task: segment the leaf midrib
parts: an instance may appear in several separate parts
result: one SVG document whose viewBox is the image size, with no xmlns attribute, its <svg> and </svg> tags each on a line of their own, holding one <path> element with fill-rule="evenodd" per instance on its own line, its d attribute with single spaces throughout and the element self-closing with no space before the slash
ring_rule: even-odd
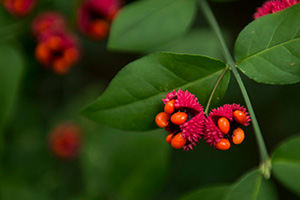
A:
<svg viewBox="0 0 300 200">
<path fill-rule="evenodd" d="M 280 46 L 284 46 L 284 45 L 289 43 L 292 42 L 299 40 L 300 40 L 300 38 L 294 38 L 294 39 L 280 43 L 269 48 L 267 48 L 263 50 L 258 52 L 245 57 L 237 62 L 236 63 L 237 65 L 250 59 L 254 57 L 264 53 L 268 51 L 276 48 Z"/>
<path fill-rule="evenodd" d="M 157 97 L 166 93 L 164 90 L 163 92 L 161 92 L 155 95 L 135 101 L 125 104 L 118 106 L 102 109 L 99 109 L 99 111 L 103 111 L 108 110 L 115 109 L 127 106 L 131 104 L 136 104 L 134 103 L 145 101 L 149 99 Z M 218 73 L 222 72 L 223 71 L 225 67 L 223 68 L 222 69 L 215 72 L 207 76 L 201 78 L 194 81 L 189 82 L 185 84 L 175 88 L 174 89 L 184 88 L 190 86 L 188 85 L 192 85 L 199 81 L 201 81 L 211 77 Z"/>
<path fill-rule="evenodd" d="M 261 175 L 258 174 L 258 175 L 254 189 L 252 197 L 252 200 L 256 200 L 258 195 L 261 183 L 262 178 Z"/>
</svg>

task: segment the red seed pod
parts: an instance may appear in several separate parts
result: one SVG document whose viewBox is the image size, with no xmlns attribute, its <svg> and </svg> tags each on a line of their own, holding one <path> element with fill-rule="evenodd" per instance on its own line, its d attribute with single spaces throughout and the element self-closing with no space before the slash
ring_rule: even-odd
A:
<svg viewBox="0 0 300 200">
<path fill-rule="evenodd" d="M 182 112 L 178 112 L 174 114 L 171 116 L 171 122 L 177 125 L 181 125 L 185 123 L 187 118 L 187 113 Z"/>
<path fill-rule="evenodd" d="M 233 116 L 235 120 L 236 121 L 241 124 L 244 124 L 247 120 L 247 118 L 245 113 L 239 110 L 235 110 L 233 113 Z"/>
<path fill-rule="evenodd" d="M 47 67 L 52 69 L 56 73 L 60 75 L 67 73 L 72 66 L 76 63 L 79 58 L 79 49 L 78 45 L 77 40 L 71 33 L 52 33 L 47 35 L 42 35 L 36 48 L 35 53 L 37 60 Z"/>
<path fill-rule="evenodd" d="M 54 155 L 55 155 L 60 158 L 65 159 L 72 159 L 78 156 L 81 144 L 81 131 L 79 127 L 69 122 L 65 123 L 64 123 L 57 126 L 51 131 L 49 139 L 49 146 Z"/>
<path fill-rule="evenodd" d="M 162 112 L 158 114 L 157 113 L 155 120 L 156 124 L 160 127 L 163 128 L 167 126 L 168 126 L 169 122 L 169 115 L 167 113 L 163 112 Z"/>
<path fill-rule="evenodd" d="M 187 140 L 185 137 L 184 139 L 181 132 L 179 133 L 173 137 L 172 141 L 171 139 L 171 144 L 173 148 L 178 149 L 180 149 L 186 144 Z"/>
<path fill-rule="evenodd" d="M 85 0 L 79 5 L 78 9 L 77 18 L 77 22 L 80 30 L 87 35 L 94 39 L 100 40 L 107 38 L 109 31 L 111 23 L 115 16 L 121 8 L 123 4 L 123 0 Z"/>
<path fill-rule="evenodd" d="M 228 139 L 226 139 L 222 138 L 219 143 L 217 143 L 215 147 L 220 150 L 228 150 L 229 149 L 231 145 Z"/>
<path fill-rule="evenodd" d="M 166 138 L 166 142 L 169 144 L 171 144 L 171 141 L 173 137 L 173 134 L 169 134 Z"/>
<path fill-rule="evenodd" d="M 164 109 L 165 112 L 170 115 L 171 114 L 175 111 L 175 101 L 173 98 L 172 100 L 165 104 Z"/>
<path fill-rule="evenodd" d="M 63 15 L 57 12 L 53 11 L 48 11 L 50 12 L 44 12 L 40 14 L 33 20 L 32 25 L 32 31 L 37 38 L 38 39 L 42 38 L 44 34 L 45 35 L 50 33 L 65 32 L 66 32 L 67 27 L 67 23 L 66 20 Z"/>
<path fill-rule="evenodd" d="M 235 144 L 241 144 L 243 141 L 245 137 L 244 131 L 240 128 L 238 128 L 233 131 L 232 142 Z"/>
<path fill-rule="evenodd" d="M 176 140 L 174 134 L 180 132 L 180 134 L 176 138 L 180 135 L 186 139 L 183 143 L 183 150 L 192 150 L 194 146 L 196 146 L 203 134 L 205 114 L 204 115 L 203 109 L 196 96 L 188 91 L 184 91 L 178 88 L 178 91 L 174 90 L 166 94 L 165 98 L 162 100 L 165 105 L 164 109 L 166 113 L 168 113 L 170 117 L 171 123 L 164 129 L 170 134 L 174 133 L 173 142 L 174 147 Z"/>
<path fill-rule="evenodd" d="M 110 26 L 110 24 L 105 20 L 98 19 L 91 23 L 89 31 L 90 36 L 96 39 L 102 39 L 106 38 L 109 32 Z"/>
<path fill-rule="evenodd" d="M 220 117 L 222 118 L 219 118 L 218 122 L 218 126 L 222 133 L 227 134 L 229 132 L 230 128 L 230 124 L 228 119 L 224 117 Z"/>
<path fill-rule="evenodd" d="M 4 0 L 0 2 L 3 2 L 5 8 L 13 15 L 19 17 L 23 17 L 28 14 L 32 11 L 36 4 L 36 0 Z"/>
</svg>

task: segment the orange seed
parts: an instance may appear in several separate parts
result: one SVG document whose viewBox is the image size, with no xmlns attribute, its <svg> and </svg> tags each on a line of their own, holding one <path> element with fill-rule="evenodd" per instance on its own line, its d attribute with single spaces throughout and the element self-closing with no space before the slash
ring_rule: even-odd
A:
<svg viewBox="0 0 300 200">
<path fill-rule="evenodd" d="M 171 139 L 171 144 L 173 148 L 177 149 L 181 149 L 186 143 L 187 139 L 185 138 L 183 138 L 182 133 L 181 131 L 180 133 L 179 133 L 173 137 L 172 141 Z"/>
<path fill-rule="evenodd" d="M 247 118 L 245 113 L 239 110 L 236 110 L 233 112 L 233 116 L 234 118 L 238 123 L 243 124 L 247 121 Z"/>
<path fill-rule="evenodd" d="M 230 128 L 230 124 L 228 119 L 224 117 L 220 117 L 222 118 L 219 118 L 218 122 L 218 126 L 222 133 L 227 134 L 229 132 Z"/>
<path fill-rule="evenodd" d="M 245 137 L 244 131 L 240 128 L 238 128 L 233 131 L 233 135 L 232 140 L 234 144 L 241 144 L 243 141 Z"/>
<path fill-rule="evenodd" d="M 174 112 L 175 108 L 175 100 L 173 100 L 175 99 L 171 100 L 167 103 L 166 103 L 164 107 L 164 111 L 168 114 L 172 114 Z"/>
<path fill-rule="evenodd" d="M 168 126 L 169 122 L 169 115 L 167 113 L 163 112 L 162 112 L 158 114 L 157 113 L 155 120 L 156 124 L 160 127 L 163 128 L 167 126 Z"/>
<path fill-rule="evenodd" d="M 108 34 L 109 30 L 109 26 L 110 26 L 108 22 L 104 20 L 98 19 L 100 20 L 96 20 L 91 24 L 90 31 L 92 32 L 90 32 L 92 36 L 96 38 L 101 39 L 105 38 Z"/>
<path fill-rule="evenodd" d="M 169 144 L 171 144 L 171 141 L 173 137 L 173 134 L 169 134 L 166 138 L 166 142 Z"/>
<path fill-rule="evenodd" d="M 228 139 L 226 139 L 222 138 L 219 143 L 217 143 L 215 147 L 220 150 L 228 150 L 229 149 L 231 145 Z"/>
<path fill-rule="evenodd" d="M 184 124 L 187 118 L 187 113 L 182 112 L 178 112 L 174 114 L 171 116 L 171 122 L 177 125 L 181 125 Z"/>
</svg>

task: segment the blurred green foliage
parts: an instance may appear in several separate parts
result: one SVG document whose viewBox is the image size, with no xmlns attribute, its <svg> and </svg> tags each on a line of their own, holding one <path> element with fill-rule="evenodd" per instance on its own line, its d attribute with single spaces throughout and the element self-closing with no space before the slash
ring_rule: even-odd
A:
<svg viewBox="0 0 300 200">
<path fill-rule="evenodd" d="M 217 184 L 231 184 L 248 170 L 256 166 L 259 162 L 255 138 L 251 127 L 245 128 L 246 138 L 243 144 L 226 152 L 217 151 L 201 141 L 193 151 L 186 152 L 172 149 L 164 140 L 165 134 L 159 130 L 142 133 L 133 133 L 116 130 L 90 122 L 78 115 L 79 111 L 102 93 L 109 82 L 123 66 L 143 55 L 139 54 L 107 52 L 106 47 L 107 41 L 93 41 L 78 33 L 75 18 L 77 1 L 72 1 L 71 7 L 66 1 L 52 0 L 41 1 L 34 12 L 25 19 L 13 18 L 0 6 L 0 70 L 0 124 L 4 123 L 1 137 L 0 190 L 0 199 L 6 200 L 59 199 L 91 200 L 100 199 L 176 199 L 199 188 L 205 192 L 205 187 L 213 187 Z M 72 22 L 71 28 L 79 36 L 82 47 L 81 61 L 65 76 L 58 76 L 42 67 L 34 58 L 35 41 L 30 32 L 30 22 L 38 13 L 52 9 L 60 11 Z M 261 85 L 242 76 L 249 92 L 269 151 L 273 150 L 284 139 L 299 132 L 299 84 L 284 86 Z M 48 146 L 48 138 L 51 130 L 61 122 L 70 120 L 82 128 L 83 136 L 83 144 L 79 158 L 70 161 L 60 160 L 51 153 Z M 262 1 L 245 0 L 222 4 L 212 3 L 213 8 L 228 38 L 232 43 L 240 30 L 252 20 L 252 15 L 256 8 Z M 199 53 L 217 58 L 221 58 L 214 36 L 209 32 L 201 14 L 198 14 L 190 32 L 191 36 L 182 38 L 181 42 L 160 49 L 189 53 Z M 235 80 L 231 80 L 223 102 L 228 103 L 234 102 L 244 104 Z M 278 190 L 279 198 L 290 199 L 298 199 L 295 195 L 274 180 Z M 203 34 L 199 39 L 194 34 Z M 203 28 L 200 33 L 199 27 Z"/>
</svg>

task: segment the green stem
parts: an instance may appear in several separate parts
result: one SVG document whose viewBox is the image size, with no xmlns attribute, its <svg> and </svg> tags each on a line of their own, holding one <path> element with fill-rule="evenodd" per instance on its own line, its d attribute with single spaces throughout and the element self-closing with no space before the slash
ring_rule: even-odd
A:
<svg viewBox="0 0 300 200">
<path fill-rule="evenodd" d="M 222 34 L 219 26 L 206 0 L 199 0 L 200 4 L 203 11 L 209 23 L 216 34 L 218 38 L 222 48 L 223 53 L 227 63 L 230 65 L 233 74 L 240 88 L 241 92 L 243 96 L 249 112 L 251 118 L 259 149 L 261 162 L 260 167 L 261 171 L 265 178 L 269 178 L 271 169 L 270 158 L 267 151 L 261 132 L 252 106 L 251 102 L 246 89 L 237 69 L 236 66 L 235 62 L 232 57 L 225 42 L 224 38 Z"/>
<path fill-rule="evenodd" d="M 229 67 L 228 64 L 225 69 L 223 71 L 215 84 L 213 89 L 211 93 L 206 106 L 205 113 L 208 114 L 208 112 L 212 99 L 217 88 L 220 82 L 227 71 L 228 71 Z"/>
</svg>

